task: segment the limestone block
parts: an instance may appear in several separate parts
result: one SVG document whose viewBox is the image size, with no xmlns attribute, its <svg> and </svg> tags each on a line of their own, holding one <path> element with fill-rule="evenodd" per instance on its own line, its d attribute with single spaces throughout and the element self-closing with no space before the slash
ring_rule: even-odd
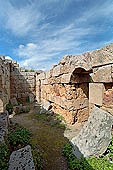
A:
<svg viewBox="0 0 113 170">
<path fill-rule="evenodd" d="M 49 79 L 52 75 L 50 69 L 47 73 L 46 71 L 46 79 Z"/>
<path fill-rule="evenodd" d="M 21 169 L 28 170 L 35 170 L 34 163 L 33 164 L 33 159 L 32 155 L 31 148 L 28 144 L 27 146 L 23 148 L 13 152 L 10 157 L 9 163 L 9 167 L 8 170 L 18 169 L 19 170 L 23 170 Z"/>
<path fill-rule="evenodd" d="M 86 107 L 88 108 L 89 104 L 88 98 L 77 98 L 75 101 L 73 98 L 72 102 L 73 104 L 73 108 L 76 109 L 82 109 Z"/>
<path fill-rule="evenodd" d="M 52 107 L 50 102 L 48 101 L 44 101 L 43 104 L 43 108 L 47 110 L 51 109 L 51 107 Z"/>
<path fill-rule="evenodd" d="M 89 103 L 95 104 L 101 106 L 102 106 L 104 97 L 104 87 L 103 83 L 90 83 L 89 86 Z"/>
<path fill-rule="evenodd" d="M 91 75 L 93 82 L 102 82 L 105 83 L 103 82 L 108 83 L 106 82 L 110 83 L 108 82 L 113 82 L 112 75 L 112 69 L 111 65 L 106 66 L 100 67 L 95 71 L 95 73 L 94 71 L 92 75 Z"/>
<path fill-rule="evenodd" d="M 67 74 L 63 74 L 61 78 L 61 83 L 69 83 L 70 82 L 71 74 L 71 73 Z"/>
<path fill-rule="evenodd" d="M 48 80 L 46 78 L 45 80 L 41 80 L 41 84 L 43 85 L 47 85 L 48 84 Z"/>
<path fill-rule="evenodd" d="M 93 66 L 97 66 L 107 64 L 113 63 L 113 43 L 109 45 L 102 48 L 98 50 L 96 50 L 91 53 L 92 63 Z"/>
<path fill-rule="evenodd" d="M 59 65 L 57 65 L 57 66 L 53 68 L 53 71 L 52 76 L 55 76 L 56 77 L 60 75 L 61 66 Z"/>
<path fill-rule="evenodd" d="M 89 116 L 89 108 L 86 108 L 79 110 L 77 114 L 77 122 L 79 123 L 87 121 Z"/>
<path fill-rule="evenodd" d="M 89 117 L 88 121 L 83 127 L 78 135 L 71 140 L 73 147 L 73 153 L 74 153 L 76 157 L 80 158 L 83 154 L 84 157 L 95 156 L 93 155 L 99 156 L 103 154 L 106 150 L 108 146 L 111 141 L 112 137 L 112 132 L 113 118 L 110 114 L 103 110 L 95 106 L 92 111 Z"/>
<path fill-rule="evenodd" d="M 37 76 L 37 79 L 43 80 L 47 77 L 46 76 L 45 72 L 43 72 Z"/>
</svg>

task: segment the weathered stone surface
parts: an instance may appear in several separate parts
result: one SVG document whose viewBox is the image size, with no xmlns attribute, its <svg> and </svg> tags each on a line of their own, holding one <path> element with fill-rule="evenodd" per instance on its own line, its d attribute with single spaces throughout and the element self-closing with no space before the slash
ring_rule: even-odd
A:
<svg viewBox="0 0 113 170">
<path fill-rule="evenodd" d="M 69 83 L 70 82 L 71 74 L 63 74 L 61 79 L 61 83 Z"/>
<path fill-rule="evenodd" d="M 35 98 L 34 94 L 30 93 L 29 96 L 29 102 L 32 103 L 34 102 Z"/>
<path fill-rule="evenodd" d="M 93 51 L 91 54 L 92 63 L 93 67 L 96 66 L 100 66 L 101 65 L 113 63 L 113 43 L 111 44 L 106 46 L 98 50 Z"/>
<path fill-rule="evenodd" d="M 102 106 L 104 97 L 104 84 L 102 83 L 90 83 L 89 86 L 89 103 L 95 104 L 101 106 Z"/>
<path fill-rule="evenodd" d="M 18 104 L 17 99 L 16 98 L 12 98 L 11 100 L 10 98 L 10 102 L 13 106 L 17 106 Z"/>
<path fill-rule="evenodd" d="M 89 116 L 89 108 L 86 108 L 79 110 L 77 114 L 77 122 L 79 123 L 87 121 Z"/>
<path fill-rule="evenodd" d="M 91 76 L 93 81 L 96 82 L 104 82 L 102 83 L 107 82 L 105 83 L 113 82 L 112 76 L 112 72 L 110 71 L 112 71 L 112 67 L 111 66 L 113 65 L 106 65 L 108 66 L 104 66 L 94 69 L 94 70 L 93 74 Z"/>
<path fill-rule="evenodd" d="M 9 167 L 8 170 L 18 169 L 19 170 L 24 170 L 22 169 L 27 170 L 35 170 L 35 169 L 34 165 L 31 151 L 31 148 L 28 144 L 27 146 L 23 148 L 13 152 L 10 157 L 9 163 Z"/>
<path fill-rule="evenodd" d="M 9 121 L 8 117 L 8 113 L 6 110 L 5 112 L 0 114 L 0 142 L 4 142 L 4 139 L 5 137 L 8 133 L 8 125 Z"/>
<path fill-rule="evenodd" d="M 43 104 L 43 108 L 47 110 L 49 110 L 51 107 L 51 103 L 49 101 L 45 101 L 44 99 Z"/>
<path fill-rule="evenodd" d="M 88 121 L 83 127 L 79 134 L 71 140 L 71 141 L 73 145 L 73 152 L 79 159 L 81 155 L 81 154 L 85 156 L 86 157 L 94 155 L 102 155 L 106 150 L 112 138 L 112 132 L 113 118 L 110 114 L 103 110 L 95 106 L 90 114 Z"/>
<path fill-rule="evenodd" d="M 113 84 L 106 84 L 105 87 L 104 95 L 103 104 L 108 106 L 113 105 Z"/>
<path fill-rule="evenodd" d="M 45 72 L 41 72 L 43 73 L 39 74 L 37 78 L 41 80 L 44 80 L 46 77 L 46 73 Z"/>
<path fill-rule="evenodd" d="M 53 68 L 53 71 L 52 76 L 56 76 L 55 77 L 60 75 L 61 66 L 59 65 L 57 65 L 57 66 Z"/>
</svg>

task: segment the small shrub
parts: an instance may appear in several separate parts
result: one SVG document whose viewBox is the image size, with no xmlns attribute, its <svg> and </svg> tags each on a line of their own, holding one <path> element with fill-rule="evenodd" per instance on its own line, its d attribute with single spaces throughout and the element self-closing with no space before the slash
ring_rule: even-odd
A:
<svg viewBox="0 0 113 170">
<path fill-rule="evenodd" d="M 48 115 L 44 113 L 40 114 L 39 112 L 36 116 L 37 120 L 50 121 L 51 119 L 52 118 Z"/>
<path fill-rule="evenodd" d="M 112 170 L 113 168 L 113 163 L 110 163 L 110 161 L 106 159 L 109 157 L 112 159 L 113 153 L 113 143 L 111 143 L 108 148 L 108 152 L 107 150 L 108 153 L 106 158 L 106 155 L 103 155 L 103 156 L 99 158 L 95 157 L 85 158 L 81 158 L 81 160 L 78 160 L 72 152 L 72 146 L 70 144 L 66 144 L 63 148 L 62 151 L 63 155 L 67 158 L 68 164 L 70 170 Z"/>
<path fill-rule="evenodd" d="M 25 69 L 25 72 L 34 72 L 36 71 L 32 69 L 28 70 L 30 69 Z"/>
<path fill-rule="evenodd" d="M 54 120 L 51 124 L 52 127 L 56 127 L 62 129 L 66 130 L 64 129 L 66 129 L 66 125 L 57 120 L 56 121 Z"/>
<path fill-rule="evenodd" d="M 15 127 L 9 131 L 8 138 L 9 144 L 14 147 L 21 147 L 19 146 L 23 147 L 29 144 L 30 142 L 31 132 L 27 130 L 24 128 L 17 126 Z"/>
<path fill-rule="evenodd" d="M 9 104 L 6 105 L 6 109 L 9 113 L 10 114 L 14 113 L 13 112 L 13 105 L 9 103 Z"/>
<path fill-rule="evenodd" d="M 62 116 L 58 114 L 56 114 L 56 119 L 60 121 L 65 121 L 63 116 Z"/>
<path fill-rule="evenodd" d="M 27 145 L 31 145 L 32 152 L 33 158 L 34 163 L 35 167 L 36 170 L 41 170 L 42 168 L 42 163 L 41 154 L 39 150 L 36 146 L 31 143 L 31 139 L 32 133 L 28 130 L 22 127 L 21 127 L 17 124 L 13 125 L 9 128 L 8 138 L 6 142 L 6 144 L 0 144 L 0 170 L 7 170 L 8 168 L 8 164 L 10 156 L 11 153 L 15 150 L 17 150 L 21 148 L 26 146 Z"/>
<path fill-rule="evenodd" d="M 0 144 L 0 170 L 7 170 L 8 169 L 8 165 L 10 154 L 10 150 L 9 150 L 7 145 L 4 143 L 2 144 Z"/>
<path fill-rule="evenodd" d="M 42 159 L 41 158 L 42 156 L 39 150 L 36 146 L 32 145 L 32 147 L 31 145 L 32 149 L 33 161 L 35 165 L 35 169 L 37 170 L 41 170 L 43 166 L 42 165 Z"/>
<path fill-rule="evenodd" d="M 112 136 L 112 140 L 107 150 L 107 153 L 110 160 L 113 161 L 113 138 Z"/>
<path fill-rule="evenodd" d="M 28 113 L 30 111 L 30 107 L 27 107 L 25 111 L 25 113 Z"/>
</svg>

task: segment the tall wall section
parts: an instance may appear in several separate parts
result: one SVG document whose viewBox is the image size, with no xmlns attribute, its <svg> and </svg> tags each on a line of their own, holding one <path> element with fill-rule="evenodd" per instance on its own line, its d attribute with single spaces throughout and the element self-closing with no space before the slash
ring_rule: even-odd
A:
<svg viewBox="0 0 113 170">
<path fill-rule="evenodd" d="M 5 108 L 6 104 L 8 104 L 10 99 L 15 97 L 18 101 L 26 101 L 30 99 L 32 101 L 36 100 L 35 99 L 36 94 L 35 91 L 35 81 L 36 83 L 35 76 L 35 72 L 26 72 L 25 69 L 20 68 L 16 61 L 8 60 L 6 60 L 4 56 L 0 56 L 0 112 L 3 112 Z"/>
<path fill-rule="evenodd" d="M 26 72 L 25 69 L 19 67 L 19 66 L 16 62 L 15 60 L 15 62 L 13 61 L 11 65 L 11 74 L 10 78 L 11 90 L 11 98 L 15 98 L 14 97 L 18 100 L 21 101 L 25 101 L 31 96 L 33 98 L 35 98 L 35 72 Z"/>
<path fill-rule="evenodd" d="M 89 105 L 88 100 L 89 94 L 89 90 L 88 84 L 90 80 L 89 78 L 90 66 L 90 57 L 86 54 L 83 55 L 79 56 L 74 56 L 70 55 L 66 56 L 62 59 L 58 65 L 54 66 L 51 70 L 46 73 L 42 73 L 38 75 L 37 74 L 36 83 L 36 94 L 40 94 L 38 95 L 37 96 L 37 101 L 42 103 L 44 106 L 47 101 L 49 101 L 51 105 L 54 112 L 63 116 L 67 122 L 72 124 L 76 122 L 80 122 L 84 121 L 88 119 L 89 111 Z M 81 65 L 81 68 L 78 66 Z M 76 73 L 77 70 L 77 75 Z"/>
<path fill-rule="evenodd" d="M 3 56 L 0 56 L 0 112 L 3 112 L 4 110 L 5 105 L 9 102 L 10 96 L 10 63 L 6 60 L 5 59 Z"/>
</svg>

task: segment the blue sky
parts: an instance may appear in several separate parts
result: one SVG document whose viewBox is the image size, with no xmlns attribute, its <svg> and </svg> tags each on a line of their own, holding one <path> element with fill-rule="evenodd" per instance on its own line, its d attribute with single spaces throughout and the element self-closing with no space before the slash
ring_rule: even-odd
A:
<svg viewBox="0 0 113 170">
<path fill-rule="evenodd" d="M 105 45 L 113 42 L 113 0 L 57 0 L 0 0 L 0 54 L 11 57 L 12 59 L 17 60 L 19 64 L 23 67 L 37 69 L 41 69 L 48 70 L 52 65 L 57 63 L 64 55 L 69 54 L 73 54 L 73 55 L 82 53 L 86 51 L 90 51 L 101 47 Z"/>
</svg>

